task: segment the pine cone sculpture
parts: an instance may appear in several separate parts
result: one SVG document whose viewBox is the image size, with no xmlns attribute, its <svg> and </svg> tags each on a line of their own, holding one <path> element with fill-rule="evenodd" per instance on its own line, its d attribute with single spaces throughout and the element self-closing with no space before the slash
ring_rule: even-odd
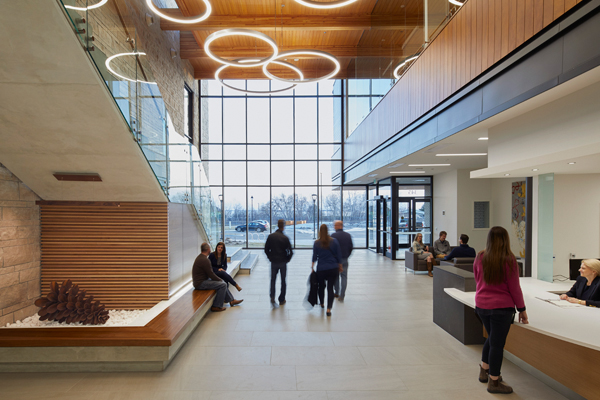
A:
<svg viewBox="0 0 600 400">
<path fill-rule="evenodd" d="M 88 325 L 98 325 L 105 324 L 109 318 L 108 311 L 99 301 L 92 302 L 94 297 L 91 294 L 87 299 L 85 290 L 79 290 L 78 285 L 73 285 L 71 280 L 65 280 L 61 286 L 55 281 L 51 282 L 50 292 L 46 297 L 42 297 L 35 301 L 35 305 L 42 308 L 37 312 L 41 320 L 54 320 L 60 323 L 66 322 L 67 323 L 79 322 Z"/>
</svg>

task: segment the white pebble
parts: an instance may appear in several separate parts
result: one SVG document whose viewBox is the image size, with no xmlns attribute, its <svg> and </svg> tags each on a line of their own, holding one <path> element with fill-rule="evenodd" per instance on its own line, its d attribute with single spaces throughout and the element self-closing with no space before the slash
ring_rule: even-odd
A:
<svg viewBox="0 0 600 400">
<path fill-rule="evenodd" d="M 72 324 L 60 323 L 57 321 L 40 321 L 38 313 L 34 315 L 26 318 L 21 321 L 17 321 L 11 324 L 10 323 L 6 324 L 6 328 L 18 328 L 41 327 L 75 327 L 94 326 L 92 325 L 84 325 L 80 323 L 70 323 Z M 109 317 L 110 317 L 104 325 L 96 325 L 99 326 L 128 326 L 133 321 L 145 313 L 148 310 L 109 310 Z"/>
</svg>

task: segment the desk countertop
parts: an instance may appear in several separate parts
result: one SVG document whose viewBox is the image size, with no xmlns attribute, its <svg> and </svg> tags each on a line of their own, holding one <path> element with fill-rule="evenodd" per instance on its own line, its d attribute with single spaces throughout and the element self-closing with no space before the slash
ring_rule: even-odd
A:
<svg viewBox="0 0 600 400">
<path fill-rule="evenodd" d="M 559 295 L 548 292 L 557 291 L 565 292 L 569 290 L 575 281 L 557 282 L 551 283 L 532 278 L 521 278 L 520 280 L 530 324 L 521 326 L 553 337 L 600 351 L 600 310 L 596 308 L 582 306 L 574 308 L 561 308 L 540 299 L 559 299 Z M 452 288 L 443 289 L 448 295 L 470 307 L 475 308 L 475 292 L 465 292 Z"/>
</svg>

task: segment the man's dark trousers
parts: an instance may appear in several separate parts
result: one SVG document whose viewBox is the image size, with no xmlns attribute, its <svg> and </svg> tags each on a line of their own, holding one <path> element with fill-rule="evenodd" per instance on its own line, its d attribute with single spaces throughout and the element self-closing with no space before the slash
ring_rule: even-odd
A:
<svg viewBox="0 0 600 400">
<path fill-rule="evenodd" d="M 278 301 L 281 302 L 285 301 L 286 293 L 286 287 L 287 289 L 286 281 L 287 263 L 283 262 L 271 262 L 271 275 L 270 298 L 274 301 L 276 293 L 276 287 L 275 289 L 277 275 L 280 271 L 281 275 L 281 292 Z"/>
</svg>

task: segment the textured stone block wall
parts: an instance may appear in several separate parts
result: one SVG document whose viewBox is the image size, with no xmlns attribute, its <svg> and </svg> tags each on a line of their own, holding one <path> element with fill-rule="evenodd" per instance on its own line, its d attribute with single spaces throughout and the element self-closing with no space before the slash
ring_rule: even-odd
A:
<svg viewBox="0 0 600 400">
<path fill-rule="evenodd" d="M 34 202 L 40 198 L 0 163 L 0 327 L 35 314 L 38 308 L 32 303 L 40 296 L 40 225 L 39 208 Z"/>
</svg>

